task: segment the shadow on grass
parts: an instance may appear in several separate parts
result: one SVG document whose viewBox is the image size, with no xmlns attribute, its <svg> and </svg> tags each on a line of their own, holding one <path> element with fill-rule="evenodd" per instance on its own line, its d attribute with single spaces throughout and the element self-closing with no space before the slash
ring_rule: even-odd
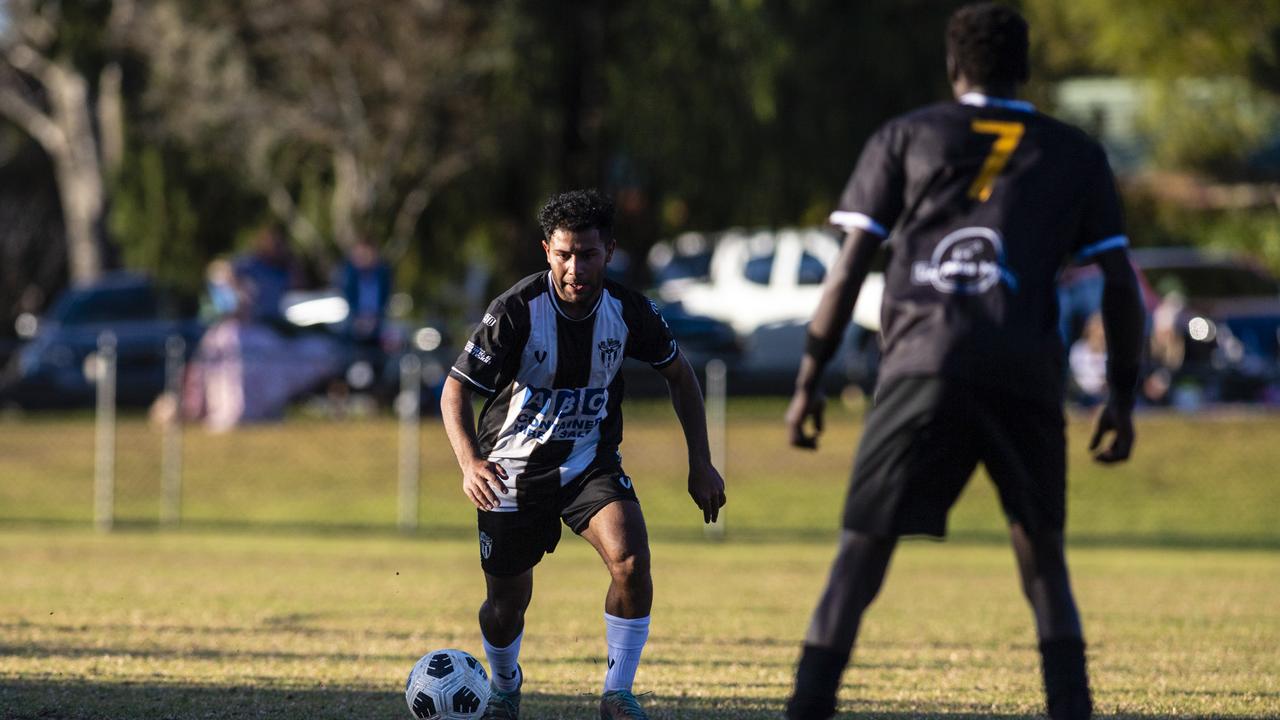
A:
<svg viewBox="0 0 1280 720">
<path fill-rule="evenodd" d="M 115 531 L 125 533 L 258 534 L 328 537 L 359 536 L 424 540 L 475 540 L 475 527 L 468 525 L 427 526 L 408 531 L 386 524 L 251 521 L 228 519 L 188 520 L 178 529 L 170 529 L 153 520 L 126 520 L 115 521 Z M 1280 536 L 1223 535 L 1162 532 L 1144 533 L 1080 533 L 1069 534 L 1068 546 L 1081 548 L 1175 549 L 1180 550 L 1280 550 Z M 838 528 L 772 527 L 764 526 L 731 528 L 723 539 L 709 540 L 700 526 L 674 526 L 655 524 L 649 526 L 650 540 L 678 543 L 704 543 L 719 542 L 748 545 L 784 542 L 823 544 L 834 543 Z M 91 529 L 89 521 L 46 518 L 0 518 L 0 528 Z M 961 545 L 1008 545 L 1009 539 L 1005 531 L 960 530 L 951 532 L 946 542 Z M 941 542 L 931 538 L 909 538 L 913 542 Z"/>
<path fill-rule="evenodd" d="M 232 720 L 269 718 L 273 720 L 311 720 L 364 718 L 401 719 L 411 717 L 397 688 L 382 690 L 339 688 L 291 688 L 240 686 L 203 686 L 133 683 L 101 683 L 49 680 L 0 680 L 0 714 L 7 720 L 184 720 Z M 779 699 L 752 697 L 665 697 L 652 693 L 641 698 L 653 720 L 776 720 L 782 717 L 782 703 Z M 937 707 L 926 710 L 892 709 L 863 710 L 846 701 L 839 720 L 922 720 L 929 717 L 950 720 L 1032 720 L 1040 715 L 977 712 L 971 707 Z M 526 720 L 551 720 L 591 718 L 598 716 L 596 695 L 563 695 L 526 692 L 521 713 Z M 1097 720 L 1148 720 L 1156 715 L 1101 714 Z M 1169 720 L 1207 720 L 1207 716 L 1185 715 L 1158 715 Z"/>
</svg>

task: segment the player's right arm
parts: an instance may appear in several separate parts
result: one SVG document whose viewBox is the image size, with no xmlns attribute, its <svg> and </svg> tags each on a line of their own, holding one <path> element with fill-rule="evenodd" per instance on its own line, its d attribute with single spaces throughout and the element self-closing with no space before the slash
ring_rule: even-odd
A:
<svg viewBox="0 0 1280 720">
<path fill-rule="evenodd" d="M 818 435 L 822 432 L 824 402 L 819 385 L 824 367 L 839 347 L 859 293 L 878 249 L 902 212 L 905 177 L 902 158 L 906 132 L 899 124 L 891 122 L 880 129 L 868 141 L 829 221 L 845 230 L 845 241 L 834 266 L 829 270 L 818 307 L 809 325 L 805 350 L 797 376 L 795 390 L 786 414 L 791 445 L 803 448 L 816 448 Z M 810 419 L 815 430 L 810 434 L 805 427 Z"/>
<path fill-rule="evenodd" d="M 506 494 L 507 490 L 502 481 L 507 478 L 506 472 L 499 464 L 489 461 L 481 456 L 475 428 L 471 389 L 454 377 L 448 377 L 442 390 L 441 411 L 446 432 L 463 476 L 462 489 L 467 498 L 480 510 L 490 510 L 498 505 L 497 491 Z"/>
<path fill-rule="evenodd" d="M 509 489 L 501 482 L 507 478 L 506 471 L 498 464 L 488 460 L 481 452 L 472 403 L 474 392 L 490 398 L 497 390 L 502 369 L 509 357 L 516 357 L 523 338 L 518 326 L 527 327 L 527 321 L 519 325 L 504 296 L 492 302 L 451 368 L 442 391 L 441 410 L 445 428 L 463 476 L 463 493 L 480 510 L 492 510 L 500 504 L 497 493 L 507 494 Z"/>
<path fill-rule="evenodd" d="M 849 228 L 837 261 L 826 279 L 819 304 L 809 325 L 806 345 L 797 376 L 795 390 L 786 414 L 792 446 L 816 449 L 818 434 L 822 433 L 824 401 L 819 384 L 825 366 L 838 348 L 850 320 L 857 297 L 871 267 L 882 238 L 868 230 Z M 805 425 L 811 418 L 814 428 L 812 435 L 807 432 Z"/>
</svg>

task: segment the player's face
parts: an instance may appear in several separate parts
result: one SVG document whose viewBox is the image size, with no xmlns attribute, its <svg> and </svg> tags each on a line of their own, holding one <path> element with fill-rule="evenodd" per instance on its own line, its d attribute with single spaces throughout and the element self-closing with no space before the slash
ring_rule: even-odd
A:
<svg viewBox="0 0 1280 720">
<path fill-rule="evenodd" d="M 576 231 L 557 229 L 543 245 L 551 271 L 553 284 L 558 297 L 563 303 L 587 309 L 594 303 L 602 290 L 606 267 L 614 250 L 614 241 L 603 238 L 598 229 Z"/>
</svg>

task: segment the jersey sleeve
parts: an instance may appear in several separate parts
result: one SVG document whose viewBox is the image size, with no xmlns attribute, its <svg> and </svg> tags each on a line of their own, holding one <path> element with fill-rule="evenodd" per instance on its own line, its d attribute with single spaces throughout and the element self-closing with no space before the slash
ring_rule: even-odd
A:
<svg viewBox="0 0 1280 720">
<path fill-rule="evenodd" d="M 500 297 L 491 303 L 486 313 L 469 338 L 450 371 L 450 375 L 488 398 L 496 393 L 499 373 L 508 357 L 518 351 L 519 337 L 516 317 Z"/>
<path fill-rule="evenodd" d="M 1124 232 L 1123 217 L 1120 200 L 1113 174 L 1102 148 L 1096 148 L 1093 168 L 1084 191 L 1080 229 L 1070 253 L 1076 261 L 1088 261 L 1095 256 L 1107 251 L 1128 246 L 1128 239 Z"/>
<path fill-rule="evenodd" d="M 634 326 L 629 328 L 629 334 L 625 351 L 625 355 L 650 364 L 654 367 L 660 369 L 667 366 L 675 360 L 679 352 L 678 346 L 668 325 L 654 302 L 643 295 L 637 295 L 638 306 Z"/>
<path fill-rule="evenodd" d="M 869 139 L 842 194 L 836 211 L 830 215 L 829 222 L 846 230 L 862 229 L 884 239 L 896 223 L 904 207 L 905 175 L 901 131 L 897 124 L 892 123 L 883 127 Z"/>
</svg>

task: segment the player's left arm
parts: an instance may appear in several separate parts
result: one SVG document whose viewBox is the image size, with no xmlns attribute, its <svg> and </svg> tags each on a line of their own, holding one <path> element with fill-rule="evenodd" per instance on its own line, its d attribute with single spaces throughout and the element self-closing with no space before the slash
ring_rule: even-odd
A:
<svg viewBox="0 0 1280 720">
<path fill-rule="evenodd" d="M 1107 378 L 1109 397 L 1098 418 L 1090 446 L 1091 451 L 1097 450 L 1094 457 L 1098 462 L 1111 463 L 1126 460 L 1131 454 L 1136 435 L 1132 420 L 1132 410 L 1135 404 L 1145 325 L 1145 314 L 1140 287 L 1126 249 L 1118 248 L 1097 255 L 1096 261 L 1102 271 L 1104 284 L 1101 310 L 1107 347 Z M 1110 440 L 1103 447 L 1103 438 L 1111 433 Z"/>
<path fill-rule="evenodd" d="M 1145 313 L 1140 286 L 1128 253 L 1119 194 L 1105 154 L 1100 146 L 1093 146 L 1094 169 L 1083 198 L 1082 222 L 1078 238 L 1083 244 L 1073 249 L 1077 258 L 1090 260 L 1100 267 L 1104 282 L 1101 312 L 1107 349 L 1107 378 L 1109 397 L 1097 418 L 1090 446 L 1096 460 L 1105 464 L 1125 461 L 1131 453 L 1135 439 L 1132 412 L 1135 402 L 1145 327 Z"/>
<path fill-rule="evenodd" d="M 689 461 L 688 493 L 704 514 L 704 522 L 709 523 L 717 521 L 719 509 L 726 503 L 724 479 L 711 463 L 702 393 L 697 377 L 690 364 L 681 352 L 677 354 L 674 360 L 658 368 L 668 385 L 673 406 L 684 432 L 688 451 Z"/>
</svg>

